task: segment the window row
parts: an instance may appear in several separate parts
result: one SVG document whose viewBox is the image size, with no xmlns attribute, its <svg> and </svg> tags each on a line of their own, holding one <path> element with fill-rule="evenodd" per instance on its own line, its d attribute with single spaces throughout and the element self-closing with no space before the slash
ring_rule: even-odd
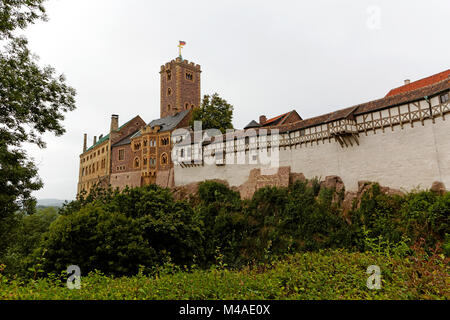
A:
<svg viewBox="0 0 450 320">
<path fill-rule="evenodd" d="M 105 147 L 103 147 L 103 148 L 96 151 L 81 159 L 81 163 L 83 163 L 92 159 L 96 157 L 96 156 L 100 156 L 100 154 L 104 154 L 105 151 Z"/>
<path fill-rule="evenodd" d="M 84 176 L 89 175 L 104 169 L 106 168 L 106 159 L 102 159 L 104 160 L 98 161 L 88 166 L 82 168 L 82 170 L 81 175 Z"/>
<path fill-rule="evenodd" d="M 144 158 L 143 161 L 143 166 L 147 166 L 148 165 L 152 166 L 156 166 L 157 162 L 157 159 L 154 157 L 150 158 Z M 169 158 L 167 153 L 162 153 L 160 157 L 160 165 L 167 165 L 169 162 Z M 139 157 L 136 157 L 134 160 L 133 165 L 135 169 L 136 169 L 140 168 L 141 164 L 141 161 Z"/>
</svg>

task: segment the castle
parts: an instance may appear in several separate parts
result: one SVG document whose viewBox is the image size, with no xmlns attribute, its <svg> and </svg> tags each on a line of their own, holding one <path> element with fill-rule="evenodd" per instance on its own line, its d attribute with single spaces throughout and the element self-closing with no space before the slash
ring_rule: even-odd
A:
<svg viewBox="0 0 450 320">
<path fill-rule="evenodd" d="M 80 156 L 80 165 L 78 191 L 90 189 L 94 184 L 122 189 L 126 186 L 134 187 L 154 183 L 164 187 L 176 187 L 213 179 L 225 181 L 231 186 L 237 188 L 243 197 L 249 197 L 259 188 L 267 185 L 286 186 L 298 177 L 305 178 L 339 176 L 348 191 L 357 191 L 360 181 L 376 181 L 383 185 L 406 191 L 418 188 L 426 189 L 436 182 L 443 188 L 450 185 L 450 127 L 446 118 L 450 112 L 449 96 L 450 86 L 450 70 L 412 82 L 408 80 L 401 86 L 391 90 L 383 98 L 308 119 L 304 119 L 294 110 L 270 119 L 260 115 L 259 122 L 253 120 L 242 130 L 235 130 L 223 135 L 198 132 L 189 127 L 193 109 L 200 106 L 200 66 L 179 57 L 161 67 L 161 100 L 160 118 L 147 124 L 138 116 L 118 127 L 118 115 L 112 115 L 110 132 L 107 136 L 94 137 L 94 144 L 88 149 L 85 133 L 83 152 Z"/>
<path fill-rule="evenodd" d="M 190 121 L 193 109 L 200 106 L 200 84 L 201 66 L 178 57 L 162 66 L 160 72 L 161 93 L 160 104 L 160 118 L 146 124 L 139 115 L 119 127 L 119 115 L 112 115 L 109 134 L 94 137 L 92 146 L 87 147 L 87 134 L 84 134 L 83 152 L 80 156 L 80 166 L 77 192 L 79 193 L 83 190 L 89 192 L 94 185 L 123 189 L 127 186 L 134 187 L 155 183 L 164 187 L 169 187 L 174 185 L 173 162 L 170 155 L 173 146 L 171 134 L 176 128 L 188 126 Z"/>
</svg>

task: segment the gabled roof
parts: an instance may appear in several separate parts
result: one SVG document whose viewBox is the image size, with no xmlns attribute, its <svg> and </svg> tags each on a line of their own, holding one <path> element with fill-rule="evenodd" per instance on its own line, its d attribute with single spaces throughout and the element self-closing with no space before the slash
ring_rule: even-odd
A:
<svg viewBox="0 0 450 320">
<path fill-rule="evenodd" d="M 172 116 L 169 116 L 162 118 L 154 120 L 147 124 L 147 126 L 152 128 L 156 126 L 160 126 L 160 128 L 159 132 L 170 131 L 176 128 L 178 125 L 186 116 L 190 111 L 191 110 L 184 110 Z M 141 132 L 140 130 L 130 137 L 135 138 L 141 136 Z"/>
<path fill-rule="evenodd" d="M 104 136 L 96 142 L 97 143 L 93 145 L 86 150 L 86 152 L 92 150 L 90 149 L 94 149 L 97 146 L 101 144 L 109 139 L 109 134 L 105 135 L 107 136 Z"/>
<path fill-rule="evenodd" d="M 391 90 L 389 92 L 386 96 L 387 97 L 392 96 L 411 91 L 428 86 L 449 78 L 450 76 L 450 69 L 447 70 L 428 77 L 418 80 Z"/>
<path fill-rule="evenodd" d="M 86 152 L 91 150 L 93 149 L 104 142 L 109 140 L 109 134 L 107 134 L 97 141 L 97 143 L 93 145 L 86 150 Z M 119 131 L 123 128 L 131 121 L 137 117 L 135 117 L 131 119 L 118 128 L 117 131 Z"/>
<path fill-rule="evenodd" d="M 260 126 L 264 127 L 269 126 L 280 125 L 284 123 L 292 114 L 296 113 L 301 120 L 302 118 L 297 114 L 298 113 L 294 110 L 291 111 L 278 116 L 272 118 L 265 121 L 264 123 L 260 123 Z"/>
<path fill-rule="evenodd" d="M 140 132 L 140 129 L 136 131 L 125 137 L 119 141 L 114 144 L 113 143 L 113 147 L 115 147 L 129 144 L 131 143 L 131 139 L 133 135 L 134 135 L 138 132 Z"/>
<path fill-rule="evenodd" d="M 296 130 L 327 123 L 333 121 L 346 118 L 352 115 L 358 115 L 404 104 L 413 102 L 442 93 L 450 89 L 450 78 L 425 87 L 376 100 L 371 101 L 322 115 L 315 117 L 291 123 L 274 126 L 282 132 Z"/>
<path fill-rule="evenodd" d="M 244 129 L 247 129 L 260 127 L 260 123 L 259 125 L 255 120 L 252 120 L 249 124 L 244 127 Z"/>
</svg>

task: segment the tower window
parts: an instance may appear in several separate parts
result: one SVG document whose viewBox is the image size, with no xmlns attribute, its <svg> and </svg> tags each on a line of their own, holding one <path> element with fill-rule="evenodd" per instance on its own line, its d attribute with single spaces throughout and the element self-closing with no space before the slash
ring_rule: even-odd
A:
<svg viewBox="0 0 450 320">
<path fill-rule="evenodd" d="M 167 96 L 170 96 L 172 94 L 172 90 L 173 89 L 169 88 L 167 90 Z"/>
<path fill-rule="evenodd" d="M 186 72 L 185 75 L 186 80 L 193 81 L 193 74 L 190 72 Z"/>
<path fill-rule="evenodd" d="M 185 109 L 188 109 L 189 107 L 189 103 L 186 103 L 185 105 Z"/>
<path fill-rule="evenodd" d="M 169 69 L 167 72 L 167 81 L 170 81 L 171 79 L 171 72 Z"/>
<path fill-rule="evenodd" d="M 168 157 L 166 153 L 164 153 L 161 155 L 161 159 L 160 161 L 161 165 L 166 165 L 168 162 Z"/>
<path fill-rule="evenodd" d="M 140 163 L 139 158 L 135 158 L 134 162 L 134 166 L 135 168 L 139 168 L 140 167 Z"/>
</svg>

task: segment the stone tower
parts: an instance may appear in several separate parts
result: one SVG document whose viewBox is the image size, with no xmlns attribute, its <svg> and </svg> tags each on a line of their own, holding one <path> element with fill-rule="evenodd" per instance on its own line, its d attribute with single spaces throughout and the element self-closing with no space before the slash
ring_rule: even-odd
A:
<svg viewBox="0 0 450 320">
<path fill-rule="evenodd" d="M 176 59 L 163 65 L 160 72 L 161 78 L 160 118 L 172 115 L 184 110 L 199 107 L 201 98 L 200 95 L 200 78 L 201 70 L 200 65 L 184 60 L 180 57 L 177 57 Z"/>
</svg>

